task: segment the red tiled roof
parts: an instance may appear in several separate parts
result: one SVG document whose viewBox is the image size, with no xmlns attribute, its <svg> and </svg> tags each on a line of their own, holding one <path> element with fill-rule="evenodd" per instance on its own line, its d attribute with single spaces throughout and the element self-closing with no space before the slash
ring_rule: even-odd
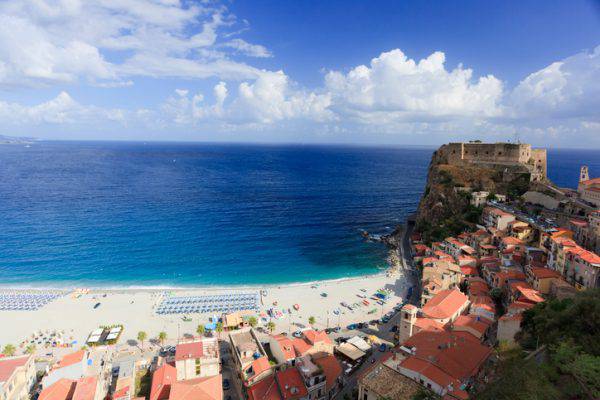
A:
<svg viewBox="0 0 600 400">
<path fill-rule="evenodd" d="M 313 359 L 313 362 L 319 366 L 320 366 L 324 373 L 326 378 L 326 382 L 327 390 L 331 390 L 334 386 L 337 380 L 342 374 L 342 368 L 340 363 L 334 355 L 329 354 L 322 357 L 316 358 Z"/>
<path fill-rule="evenodd" d="M 114 392 L 112 397 L 113 399 L 114 400 L 128 397 L 130 390 L 130 386 L 125 386 L 120 389 Z"/>
<path fill-rule="evenodd" d="M 520 293 L 520 299 L 526 300 L 530 302 L 535 303 L 543 302 L 544 298 L 542 297 L 538 291 L 532 288 L 521 286 L 520 286 L 515 289 Z"/>
<path fill-rule="evenodd" d="M 418 373 L 426 377 L 437 384 L 442 387 L 446 387 L 451 384 L 455 386 L 460 386 L 460 382 L 434 364 L 416 357 L 410 356 L 404 360 L 400 364 L 401 367 Z"/>
<path fill-rule="evenodd" d="M 305 386 L 300 373 L 296 367 L 278 371 L 276 374 L 276 378 L 278 382 L 280 391 L 284 400 L 297 399 L 308 396 L 308 392 L 306 386 Z"/>
<path fill-rule="evenodd" d="M 203 355 L 203 345 L 202 341 L 197 341 L 195 342 L 183 343 L 177 344 L 176 348 L 176 352 L 175 359 L 177 361 L 188 359 L 192 359 L 201 358 Z"/>
<path fill-rule="evenodd" d="M 476 275 L 478 274 L 478 270 L 477 267 L 468 265 L 463 265 L 465 266 L 461 266 L 460 268 L 463 274 L 468 275 Z"/>
<path fill-rule="evenodd" d="M 435 365 L 448 375 L 456 379 L 462 380 L 474 376 L 478 371 L 481 366 L 491 353 L 491 349 L 483 345 L 475 338 L 471 334 L 464 332 L 453 332 L 443 331 L 439 332 L 429 331 L 425 331 L 417 333 L 402 344 L 406 347 L 414 348 L 414 357 Z"/>
<path fill-rule="evenodd" d="M 416 318 L 415 323 L 414 325 L 419 328 L 420 328 L 420 331 L 432 330 L 436 330 L 440 331 L 444 329 L 444 325 L 441 323 L 436 321 L 436 320 L 428 318 L 422 318 L 418 317 L 420 318 Z"/>
<path fill-rule="evenodd" d="M 152 380 L 150 395 L 149 400 L 163 400 L 169 398 L 170 388 L 171 384 L 177 380 L 176 368 L 170 365 L 165 363 L 155 371 L 153 375 Z"/>
<path fill-rule="evenodd" d="M 274 338 L 279 346 L 286 360 L 290 360 L 296 358 L 296 352 L 295 352 L 292 340 L 286 336 L 282 335 L 275 335 Z"/>
<path fill-rule="evenodd" d="M 581 227 L 585 227 L 589 224 L 585 221 L 576 219 L 571 219 L 568 221 L 574 225 Z"/>
<path fill-rule="evenodd" d="M 74 393 L 73 394 L 72 400 L 93 400 L 95 396 L 98 382 L 98 378 L 95 376 L 87 376 L 89 377 L 84 377 L 77 380 Z"/>
<path fill-rule="evenodd" d="M 502 238 L 502 243 L 506 245 L 522 245 L 524 242 L 521 240 L 515 237 L 509 236 Z"/>
<path fill-rule="evenodd" d="M 458 290 L 454 289 L 450 290 L 445 290 L 440 292 L 428 301 L 422 309 L 423 314 L 432 318 L 445 319 L 454 315 L 468 302 L 468 298 Z"/>
<path fill-rule="evenodd" d="M 538 279 L 559 278 L 561 277 L 561 274 L 556 271 L 547 268 L 541 267 L 532 267 L 531 270 L 532 275 Z"/>
<path fill-rule="evenodd" d="M 476 331 L 483 336 L 489 327 L 490 323 L 486 320 L 474 315 L 468 314 L 470 315 L 461 315 L 455 320 L 453 324 L 455 328 L 459 328 L 463 327 L 466 328 L 470 328 Z"/>
<path fill-rule="evenodd" d="M 27 355 L 27 356 L 14 357 L 0 358 L 0 382 L 4 382 L 8 380 L 13 374 L 16 368 L 20 367 L 26 364 L 31 356 Z"/>
<path fill-rule="evenodd" d="M 263 356 L 252 361 L 251 365 L 250 363 L 250 369 L 251 367 L 254 374 L 254 376 L 255 376 L 259 375 L 266 371 L 270 370 L 271 367 L 268 358 L 269 357 Z"/>
<path fill-rule="evenodd" d="M 310 351 L 313 347 L 303 339 L 297 338 L 293 338 L 292 341 L 294 349 L 297 355 L 303 355 Z"/>
<path fill-rule="evenodd" d="M 600 178 L 593 178 L 585 181 L 580 182 L 581 185 L 587 186 L 595 184 L 600 184 Z"/>
<path fill-rule="evenodd" d="M 80 362 L 84 359 L 86 352 L 85 350 L 81 350 L 65 355 L 59 362 L 56 367 L 57 368 L 63 368 Z"/>
<path fill-rule="evenodd" d="M 262 379 L 247 389 L 248 395 L 248 400 L 281 400 L 282 398 L 274 375 L 271 375 L 263 379 Z"/>
<path fill-rule="evenodd" d="M 55 382 L 51 385 L 43 389 L 38 398 L 40 400 L 64 400 L 71 399 L 75 390 L 76 381 L 70 379 L 62 378 Z"/>
<path fill-rule="evenodd" d="M 169 400 L 223 400 L 222 375 L 220 374 L 214 376 L 178 381 L 174 382 L 171 386 Z"/>
<path fill-rule="evenodd" d="M 314 345 L 316 343 L 323 342 L 327 344 L 331 344 L 332 342 L 331 340 L 325 331 L 308 330 L 303 332 L 304 336 L 307 340 L 310 343 Z"/>
</svg>

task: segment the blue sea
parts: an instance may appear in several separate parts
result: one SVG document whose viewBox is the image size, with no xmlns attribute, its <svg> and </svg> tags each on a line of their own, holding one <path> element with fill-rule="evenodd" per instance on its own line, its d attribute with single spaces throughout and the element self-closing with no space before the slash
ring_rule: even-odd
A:
<svg viewBox="0 0 600 400">
<path fill-rule="evenodd" d="M 425 184 L 427 169 L 433 147 L 368 147 L 280 145 L 231 145 L 175 143 L 69 142 L 42 142 L 30 145 L 0 145 L 0 285 L 42 287 L 164 287 L 274 284 L 344 278 L 374 273 L 386 266 L 387 251 L 382 244 L 365 242 L 359 232 L 388 233 L 414 211 Z M 549 150 L 549 172 L 551 179 L 561 186 L 576 187 L 580 164 L 587 163 L 593 176 L 600 176 L 600 151 Z"/>
</svg>

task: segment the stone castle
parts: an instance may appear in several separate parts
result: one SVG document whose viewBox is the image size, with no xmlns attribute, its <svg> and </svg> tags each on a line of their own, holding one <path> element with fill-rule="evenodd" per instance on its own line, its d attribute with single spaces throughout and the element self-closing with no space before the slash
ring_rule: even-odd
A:
<svg viewBox="0 0 600 400">
<path fill-rule="evenodd" d="M 545 149 L 532 149 L 531 144 L 511 143 L 484 143 L 477 141 L 465 143 L 461 142 L 457 143 L 451 143 L 441 146 L 436 152 L 433 159 L 434 163 L 456 165 L 477 164 L 497 166 L 524 166 L 529 172 L 531 177 L 531 181 L 544 181 L 547 177 L 547 155 Z"/>
</svg>

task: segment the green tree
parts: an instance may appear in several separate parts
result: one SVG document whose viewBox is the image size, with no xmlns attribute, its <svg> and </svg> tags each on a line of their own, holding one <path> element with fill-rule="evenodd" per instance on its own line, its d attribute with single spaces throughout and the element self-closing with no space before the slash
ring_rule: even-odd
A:
<svg viewBox="0 0 600 400">
<path fill-rule="evenodd" d="M 196 332 L 198 335 L 203 336 L 205 333 L 205 326 L 201 324 L 200 323 L 197 327 Z"/>
<path fill-rule="evenodd" d="M 273 332 L 276 327 L 276 325 L 273 321 L 269 321 L 267 324 L 267 327 L 271 333 Z"/>
<path fill-rule="evenodd" d="M 141 343 L 142 349 L 144 346 L 144 341 L 145 341 L 147 337 L 147 333 L 145 331 L 141 331 L 139 332 L 138 333 L 137 338 Z"/>
<path fill-rule="evenodd" d="M 31 354 L 35 353 L 36 349 L 36 346 L 33 344 L 29 344 L 31 345 L 26 346 L 25 351 L 26 354 Z"/>
<path fill-rule="evenodd" d="M 158 336 L 158 339 L 160 342 L 162 346 L 167 338 L 167 333 L 163 331 L 161 331 Z"/>
<path fill-rule="evenodd" d="M 223 324 L 222 322 L 217 322 L 216 327 L 216 331 L 218 334 L 219 339 L 222 333 L 224 329 Z"/>
<path fill-rule="evenodd" d="M 253 316 L 249 318 L 248 322 L 250 326 L 254 328 L 255 327 L 257 326 L 258 322 L 256 318 L 256 317 Z"/>
<path fill-rule="evenodd" d="M 6 344 L 2 352 L 5 355 L 11 357 L 9 356 L 14 356 L 16 352 L 16 350 L 15 346 L 11 344 Z"/>
<path fill-rule="evenodd" d="M 316 322 L 316 318 L 314 316 L 310 316 L 308 319 L 309 325 L 313 326 Z"/>
</svg>

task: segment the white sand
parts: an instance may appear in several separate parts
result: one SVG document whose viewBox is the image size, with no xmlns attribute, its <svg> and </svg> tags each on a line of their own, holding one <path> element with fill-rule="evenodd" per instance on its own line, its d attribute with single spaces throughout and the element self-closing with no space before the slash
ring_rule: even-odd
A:
<svg viewBox="0 0 600 400">
<path fill-rule="evenodd" d="M 17 345 L 37 331 L 42 330 L 65 331 L 67 337 L 78 341 L 79 345 L 84 344 L 90 332 L 102 325 L 123 324 L 125 328 L 120 343 L 135 339 L 140 330 L 147 332 L 149 338 L 155 338 L 161 330 L 167 332 L 169 338 L 174 339 L 186 333 L 194 334 L 198 324 L 208 322 L 208 315 L 190 314 L 192 321 L 184 322 L 181 315 L 157 315 L 152 311 L 161 290 L 128 289 L 130 290 L 94 290 L 79 298 L 69 295 L 56 300 L 36 311 L 0 311 L 0 346 L 9 343 Z M 392 309 L 406 294 L 406 290 L 410 285 L 406 279 L 397 273 L 388 275 L 381 274 L 356 278 L 300 284 L 265 287 L 268 293 L 260 310 L 265 312 L 277 300 L 279 309 L 292 309 L 292 315 L 285 314 L 285 318 L 275 321 L 277 325 L 275 332 L 297 330 L 296 322 L 307 327 L 309 316 L 314 316 L 317 322 L 314 326 L 321 329 L 327 327 L 329 311 L 329 326 L 345 326 L 351 323 L 368 321 L 379 318 L 382 313 L 382 307 L 371 300 L 369 306 L 361 306 L 353 312 L 339 305 L 343 301 L 350 304 L 363 302 L 357 295 L 362 293 L 361 288 L 366 289 L 368 298 L 379 289 L 384 288 L 392 290 L 392 296 L 383 309 L 383 314 Z M 260 287 L 236 288 L 219 288 L 174 290 L 175 294 L 190 295 L 224 293 L 236 291 L 260 290 Z M 337 308 L 343 311 L 338 318 L 332 311 Z M 293 307 L 297 302 L 301 307 L 297 313 Z M 369 316 L 368 311 L 377 308 L 377 312 Z M 327 292 L 327 297 L 320 297 L 321 292 Z M 98 302 L 102 304 L 96 309 L 92 308 Z M 316 284 L 318 288 L 311 288 Z"/>
</svg>

